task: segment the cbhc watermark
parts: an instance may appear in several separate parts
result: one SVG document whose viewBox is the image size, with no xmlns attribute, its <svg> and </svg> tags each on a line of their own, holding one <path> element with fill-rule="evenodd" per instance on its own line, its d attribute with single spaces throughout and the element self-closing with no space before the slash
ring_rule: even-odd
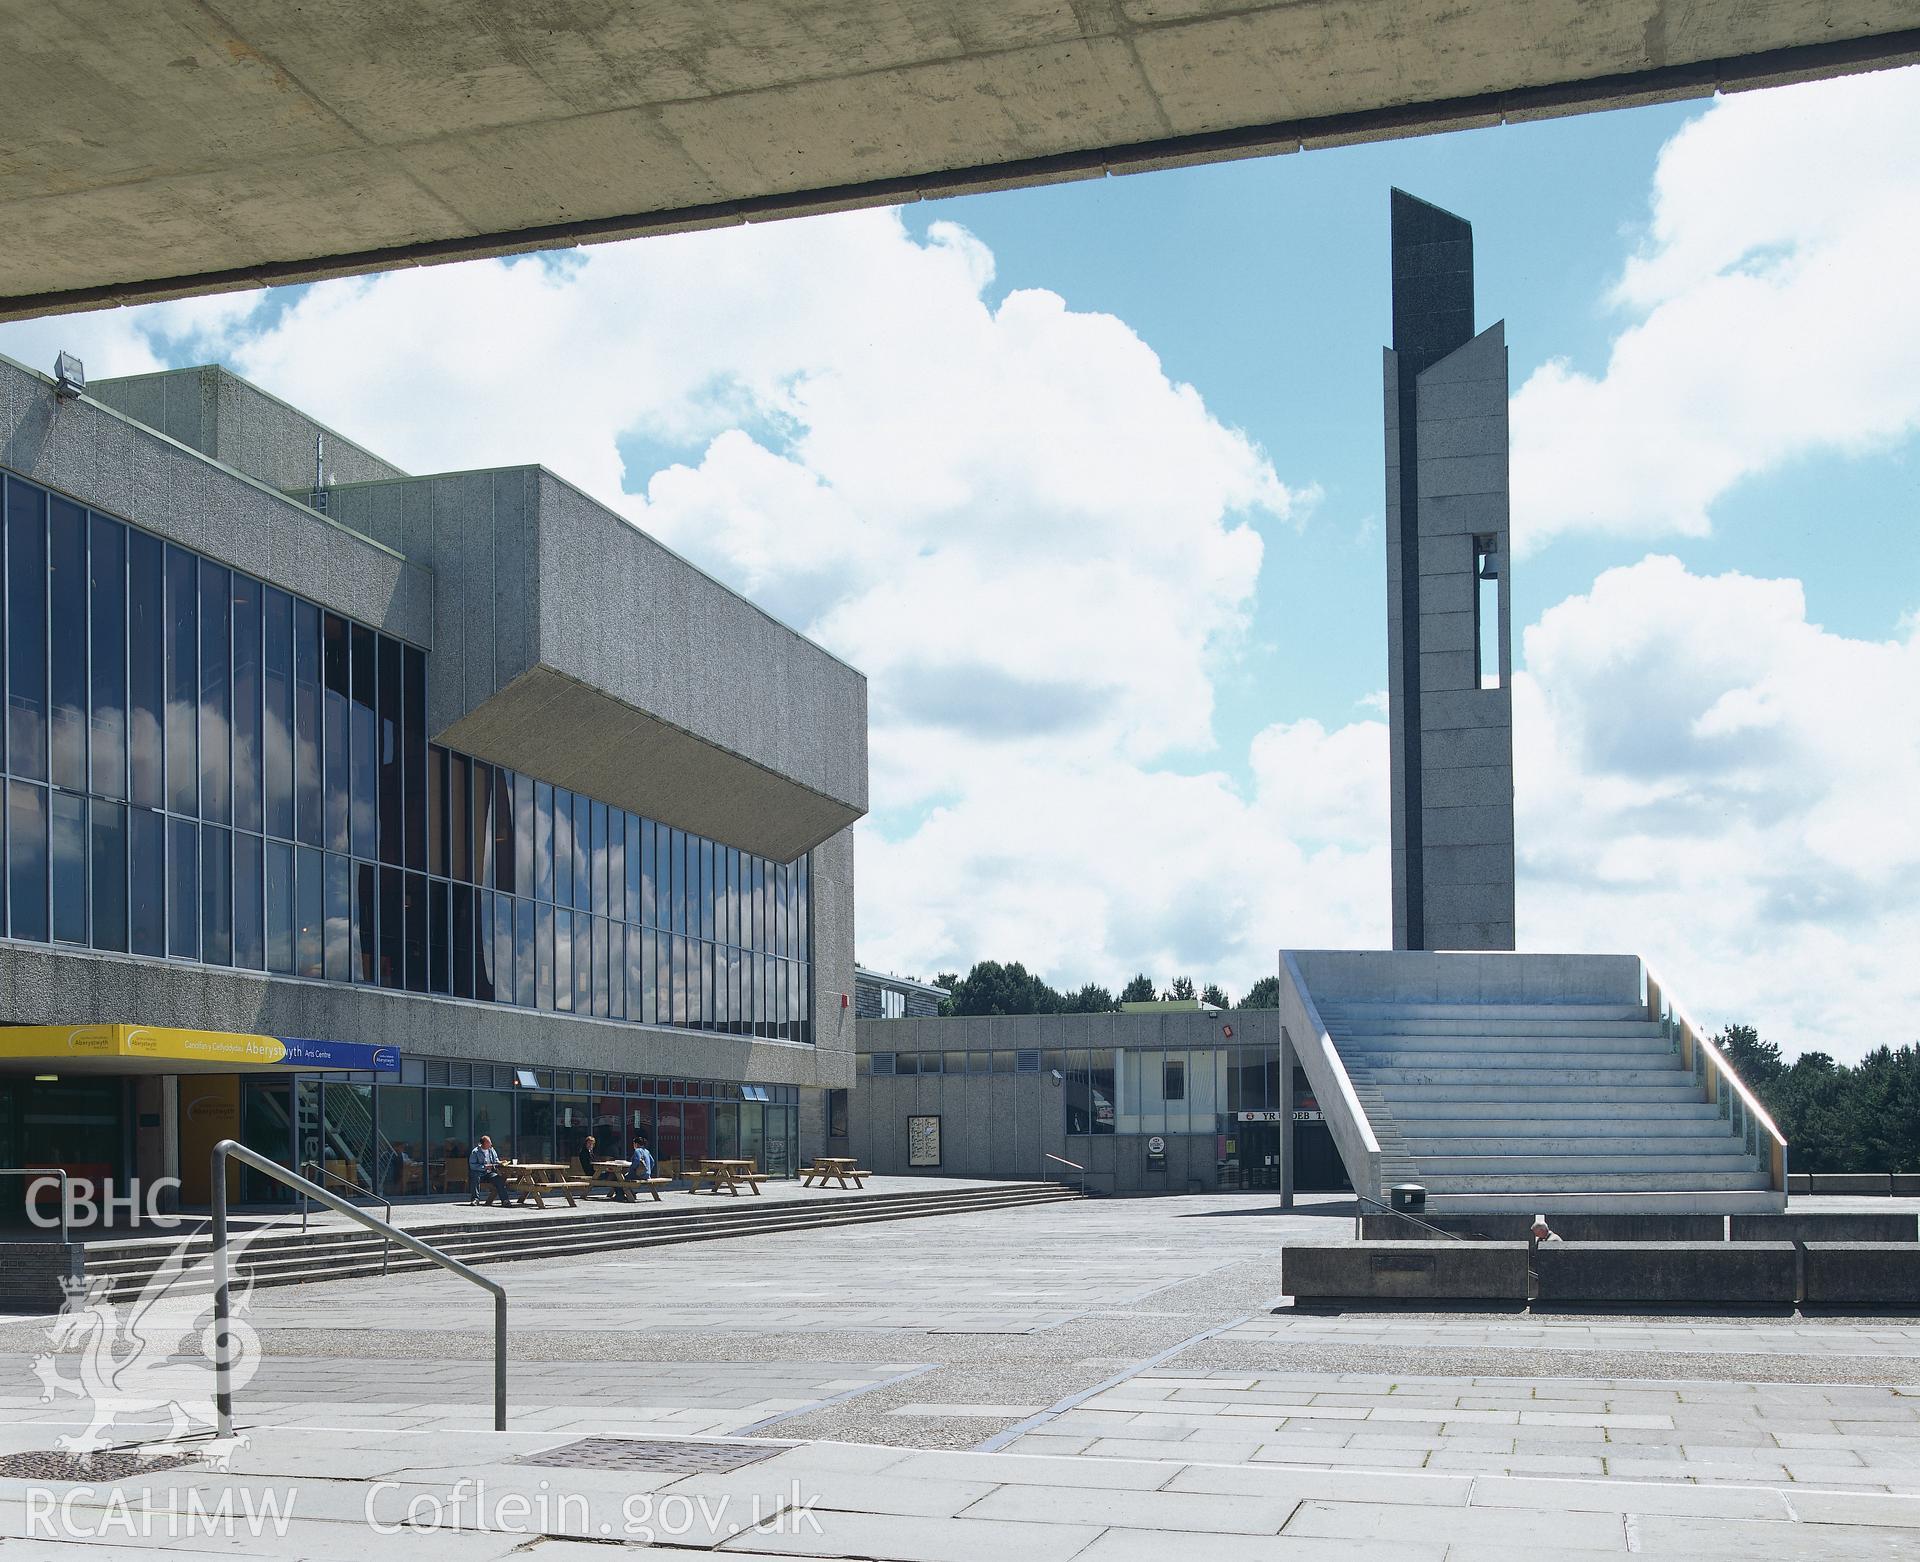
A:
<svg viewBox="0 0 1920 1562">
<path fill-rule="evenodd" d="M 42 1176 L 27 1182 L 26 1209 L 29 1220 L 40 1229 L 114 1227 L 116 1212 L 125 1213 L 127 1226 L 149 1225 L 164 1228 L 176 1227 L 181 1221 L 174 1209 L 181 1184 L 179 1178 L 129 1179 L 124 1192 L 116 1193 L 113 1179 L 101 1179 L 97 1189 L 91 1180 Z M 43 1196 L 58 1191 L 51 1201 L 58 1213 L 50 1213 L 42 1208 Z"/>
</svg>

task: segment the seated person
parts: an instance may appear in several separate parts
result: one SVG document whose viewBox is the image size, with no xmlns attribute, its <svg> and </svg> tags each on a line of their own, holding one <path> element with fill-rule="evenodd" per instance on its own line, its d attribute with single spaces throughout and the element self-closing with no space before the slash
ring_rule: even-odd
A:
<svg viewBox="0 0 1920 1562">
<path fill-rule="evenodd" d="M 654 1158 L 643 1141 L 636 1138 L 631 1145 L 626 1173 L 627 1181 L 639 1181 L 650 1180 L 654 1175 Z"/>
<path fill-rule="evenodd" d="M 468 1155 L 471 1188 L 469 1197 L 477 1198 L 482 1185 L 492 1185 L 503 1204 L 507 1201 L 509 1193 L 506 1177 L 489 1135 L 483 1135 Z"/>
<path fill-rule="evenodd" d="M 596 1179 L 599 1174 L 594 1155 L 596 1139 L 590 1135 L 585 1138 L 576 1158 L 580 1172 L 589 1181 Z"/>
</svg>

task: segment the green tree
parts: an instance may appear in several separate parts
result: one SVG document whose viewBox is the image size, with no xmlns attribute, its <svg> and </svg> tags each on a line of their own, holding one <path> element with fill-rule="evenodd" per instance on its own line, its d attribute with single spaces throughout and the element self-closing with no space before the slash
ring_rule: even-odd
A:
<svg viewBox="0 0 1920 1562">
<path fill-rule="evenodd" d="M 1278 1009 L 1278 976 L 1270 975 L 1257 980 L 1238 1006 L 1244 1009 Z"/>
<path fill-rule="evenodd" d="M 1764 1098 L 1764 1088 L 1774 1082 L 1784 1070 L 1779 1045 L 1762 1040 L 1753 1026 L 1728 1023 L 1716 1040 L 1719 1046 L 1728 1055 L 1741 1079 Z"/>
<path fill-rule="evenodd" d="M 1111 1012 L 1117 1007 L 1110 991 L 1098 985 L 1089 983 L 1076 992 L 1064 997 L 1060 1012 L 1089 1014 Z"/>
<path fill-rule="evenodd" d="M 936 976 L 934 984 L 947 990 L 948 996 L 940 999 L 938 1012 L 941 1017 L 952 1017 L 955 1013 L 954 1003 L 951 995 L 963 979 L 957 973 L 945 972 Z"/>
<path fill-rule="evenodd" d="M 1230 1002 L 1224 990 L 1215 983 L 1208 983 L 1200 993 L 1200 998 L 1203 1003 L 1223 1009 L 1230 1008 Z"/>
<path fill-rule="evenodd" d="M 952 989 L 952 1013 L 959 1016 L 1016 1015 L 1060 1012 L 1062 1002 L 1061 995 L 1019 962 L 1004 963 L 989 960 L 978 962 Z"/>
<path fill-rule="evenodd" d="M 1123 1003 L 1152 1002 L 1157 998 L 1157 989 L 1153 978 L 1141 972 L 1129 981 L 1121 991 L 1119 1001 Z"/>
<path fill-rule="evenodd" d="M 1190 977 L 1181 976 L 1174 979 L 1168 997 L 1174 1000 L 1190 1000 L 1196 996 L 1195 986 Z"/>
</svg>

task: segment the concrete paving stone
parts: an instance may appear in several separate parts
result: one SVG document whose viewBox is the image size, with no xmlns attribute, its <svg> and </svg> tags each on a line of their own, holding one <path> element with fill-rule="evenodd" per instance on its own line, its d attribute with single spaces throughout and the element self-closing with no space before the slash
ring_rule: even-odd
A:
<svg viewBox="0 0 1920 1562">
<path fill-rule="evenodd" d="M 821 1511 L 817 1528 L 808 1524 L 801 1533 L 781 1532 L 768 1525 L 721 1544 L 717 1554 L 730 1557 L 736 1552 L 815 1557 L 887 1558 L 889 1562 L 1069 1562 L 1101 1534 L 1101 1525 L 1002 1521 L 983 1519 L 936 1519 Z"/>
<path fill-rule="evenodd" d="M 1889 1558 L 1911 1558 L 1914 1554 L 1909 1537 L 1883 1528 L 1837 1524 L 1795 1524 L 1766 1521 L 1715 1519 L 1660 1515 L 1630 1517 L 1636 1552 L 1649 1556 L 1679 1558 L 1766 1558 L 1768 1562 L 1882 1562 Z"/>
<path fill-rule="evenodd" d="M 1629 1430 L 1671 1430 L 1674 1425 L 1673 1418 L 1665 1415 L 1633 1414 L 1616 1415 L 1540 1410 L 1527 1410 L 1519 1413 L 1520 1424 L 1527 1426 L 1571 1426 Z"/>
<path fill-rule="evenodd" d="M 1281 1499 L 1466 1507 L 1474 1483 L 1459 1476 L 1432 1477 L 1396 1475 L 1383 1479 L 1367 1472 L 1343 1469 L 1314 1474 L 1260 1467 L 1193 1464 L 1169 1476 L 1161 1490 L 1259 1496 Z"/>
<path fill-rule="evenodd" d="M 660 1496 L 686 1497 L 695 1502 L 734 1508 L 753 1514 L 747 1528 L 796 1503 L 816 1502 L 822 1509 L 931 1517 L 954 1517 L 995 1490 L 995 1481 L 983 1462 L 974 1479 L 936 1479 L 924 1473 L 877 1474 L 821 1473 L 761 1464 L 726 1473 L 683 1476 L 661 1490 Z"/>
<path fill-rule="evenodd" d="M 1896 1496 L 1871 1497 L 1854 1494 L 1836 1494 L 1794 1490 L 1784 1498 L 1802 1522 L 1812 1524 L 1840 1524 L 1884 1526 L 1905 1531 L 1920 1529 L 1920 1499 Z"/>
<path fill-rule="evenodd" d="M 899 1451 L 898 1461 L 888 1466 L 888 1473 L 906 1478 L 976 1480 L 984 1469 L 990 1479 L 1003 1485 L 1120 1490 L 1153 1491 L 1165 1484 L 1171 1472 L 1165 1463 L 1101 1461 L 1017 1456 L 1007 1453 L 990 1456 L 943 1451 Z M 1184 1467 L 1184 1460 L 1172 1468 Z"/>
<path fill-rule="evenodd" d="M 1616 1478 L 1631 1479 L 1641 1477 L 1741 1483 L 1784 1483 L 1788 1478 L 1784 1469 L 1757 1463 L 1735 1464 L 1717 1464 L 1688 1460 L 1676 1462 L 1609 1455 L 1606 1459 L 1608 1474 Z"/>
<path fill-rule="evenodd" d="M 1543 1555 L 1553 1555 L 1556 1547 L 1584 1547 L 1591 1550 L 1622 1552 L 1628 1550 L 1624 1525 L 1617 1514 L 1577 1512 L 1542 1513 L 1483 1508 L 1396 1507 L 1380 1504 L 1303 1501 L 1288 1522 L 1286 1534 L 1350 1540 L 1403 1540 L 1460 1544 L 1537 1545 Z"/>
<path fill-rule="evenodd" d="M 1472 1505 L 1478 1507 L 1522 1509 L 1547 1512 L 1660 1513 L 1790 1521 L 1793 1516 L 1782 1493 L 1761 1487 L 1652 1485 L 1621 1481 L 1486 1477 L 1474 1482 Z"/>
<path fill-rule="evenodd" d="M 1579 1456 L 1567 1454 L 1492 1454 L 1437 1450 L 1426 1455 L 1425 1468 L 1436 1470 L 1468 1470 L 1491 1475 L 1535 1474 L 1544 1475 L 1583 1475 L 1602 1476 L 1606 1474 L 1604 1461 L 1597 1456 Z"/>
<path fill-rule="evenodd" d="M 1087 1456 L 1100 1458 L 1149 1459 L 1184 1462 L 1194 1458 L 1201 1445 L 1171 1441 L 1159 1442 L 1135 1440 L 1117 1440 L 1100 1438 L 1086 1452 Z M 1223 1463 L 1243 1463 L 1249 1461 L 1262 1445 L 1258 1442 L 1242 1442 L 1206 1443 L 1204 1450 L 1209 1461 Z"/>
<path fill-rule="evenodd" d="M 1059 1436 L 1037 1432 L 1024 1435 L 1002 1449 L 1006 1453 L 1033 1455 L 1071 1455 L 1085 1452 L 1095 1440 L 1092 1436 Z"/>
<path fill-rule="evenodd" d="M 1163 1489 L 1154 1491 L 1074 1491 L 1010 1485 L 998 1488 L 965 1511 L 967 1519 L 1028 1521 L 1049 1524 L 1076 1524 L 1171 1531 L 1183 1534 L 1276 1535 L 1293 1512 L 1297 1500 L 1291 1497 L 1220 1493 L 1194 1494 Z"/>
<path fill-rule="evenodd" d="M 1361 1542 L 1300 1537 L 1172 1536 L 1162 1531 L 1110 1529 L 1077 1557 L 1074 1562 L 1444 1562 L 1444 1546 L 1414 1542 Z"/>
</svg>

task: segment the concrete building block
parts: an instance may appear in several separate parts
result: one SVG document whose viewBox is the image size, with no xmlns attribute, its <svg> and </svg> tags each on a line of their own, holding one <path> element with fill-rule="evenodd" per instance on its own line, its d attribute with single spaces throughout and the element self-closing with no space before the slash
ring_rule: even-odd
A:
<svg viewBox="0 0 1920 1562">
<path fill-rule="evenodd" d="M 1896 1212 L 1768 1213 L 1729 1216 L 1731 1238 L 1736 1241 L 1788 1241 L 1836 1243 L 1913 1243 L 1920 1240 L 1916 1214 L 1911 1211 Z"/>
<path fill-rule="evenodd" d="M 1646 1304 L 1689 1306 L 1720 1304 L 1790 1307 L 1795 1300 L 1797 1255 L 1791 1242 L 1728 1243 L 1724 1242 L 1575 1242 L 1541 1244 L 1533 1255 L 1540 1302 Z"/>
<path fill-rule="evenodd" d="M 1550 1216 L 1551 1228 L 1566 1242 L 1722 1242 L 1727 1217 L 1711 1214 L 1648 1212 L 1593 1213 L 1556 1213 Z M 1454 1214 L 1436 1213 L 1421 1217 L 1430 1227 L 1482 1240 L 1526 1242 L 1531 1229 L 1532 1213 L 1490 1211 Z M 1363 1240 L 1419 1240 L 1422 1234 L 1412 1220 L 1398 1214 L 1379 1212 L 1362 1215 Z"/>
<path fill-rule="evenodd" d="M 1504 492 L 1507 470 L 1505 451 L 1493 456 L 1428 457 L 1423 449 L 1419 477 L 1418 493 L 1422 501 L 1441 496 L 1495 494 Z"/>
<path fill-rule="evenodd" d="M 1869 1241 L 1856 1242 L 1838 1241 L 1807 1241 L 1804 1253 L 1804 1302 L 1810 1306 L 1871 1306 L 1896 1308 L 1905 1311 L 1920 1310 L 1920 1243 Z"/>
<path fill-rule="evenodd" d="M 1893 1190 L 1891 1174 L 1883 1172 L 1867 1173 L 1816 1173 L 1811 1173 L 1809 1192 L 1813 1194 L 1836 1194 L 1860 1196 L 1890 1196 Z"/>
<path fill-rule="evenodd" d="M 1474 650 L 1476 646 L 1476 621 L 1473 613 L 1448 612 L 1444 613 L 1421 613 L 1419 621 L 1419 633 L 1422 649 L 1426 651 Z"/>
<path fill-rule="evenodd" d="M 1459 458 L 1481 456 L 1497 456 L 1504 462 L 1508 446 L 1507 419 L 1503 412 L 1471 417 L 1430 418 L 1422 415 L 1419 426 L 1420 449 L 1424 458 Z"/>
<path fill-rule="evenodd" d="M 1478 687 L 1479 681 L 1476 655 L 1470 651 L 1423 652 L 1419 656 L 1419 672 L 1422 690 L 1470 690 Z"/>
<path fill-rule="evenodd" d="M 1491 718 L 1485 725 L 1473 727 L 1453 727 L 1427 731 L 1423 741 L 1423 762 L 1433 771 L 1469 768 L 1508 769 L 1511 761 L 1512 737 L 1510 726 Z M 1489 718 L 1497 717 L 1497 710 L 1488 710 Z"/>
<path fill-rule="evenodd" d="M 1512 771 L 1502 766 L 1458 767 L 1433 772 L 1427 778 L 1422 790 L 1423 806 L 1435 808 L 1484 807 L 1510 806 L 1512 797 Z"/>
<path fill-rule="evenodd" d="M 1513 818 L 1510 810 L 1497 804 L 1454 808 L 1427 808 L 1423 810 L 1423 835 L 1429 851 L 1447 847 L 1496 843 L 1513 844 Z"/>
<path fill-rule="evenodd" d="M 46 1313 L 59 1311 L 66 1299 L 64 1284 L 82 1281 L 85 1270 L 85 1245 L 55 1241 L 8 1241 L 0 1242 L 0 1312 Z"/>
<path fill-rule="evenodd" d="M 1365 1301 L 1459 1300 L 1525 1302 L 1527 1291 L 1527 1245 L 1523 1242 L 1456 1243 L 1425 1240 L 1333 1245 L 1289 1245 L 1281 1252 L 1281 1290 L 1299 1303 Z"/>
<path fill-rule="evenodd" d="M 1435 897 L 1444 889 L 1466 886 L 1491 886 L 1503 889 L 1510 882 L 1513 869 L 1513 850 L 1510 842 L 1451 846 L 1430 846 L 1427 851 L 1429 908 L 1436 906 Z"/>
<path fill-rule="evenodd" d="M 1419 531 L 1423 554 L 1428 543 L 1448 539 L 1457 540 L 1470 548 L 1473 535 L 1500 534 L 1507 528 L 1509 520 L 1508 498 L 1505 493 L 1477 492 L 1426 496 L 1420 500 Z"/>
</svg>

